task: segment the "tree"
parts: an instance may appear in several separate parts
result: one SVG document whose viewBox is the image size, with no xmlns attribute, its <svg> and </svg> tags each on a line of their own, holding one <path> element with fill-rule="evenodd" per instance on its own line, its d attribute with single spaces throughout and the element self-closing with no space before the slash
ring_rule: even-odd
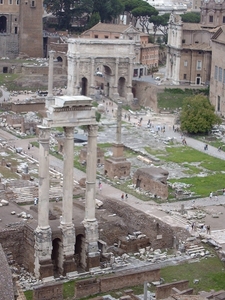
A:
<svg viewBox="0 0 225 300">
<path fill-rule="evenodd" d="M 181 16 L 182 21 L 186 23 L 200 23 L 200 13 L 196 12 L 189 12 L 187 13 L 186 13 L 182 15 Z"/>
<path fill-rule="evenodd" d="M 209 102 L 208 98 L 201 94 L 193 97 L 189 97 L 184 100 L 180 118 L 181 124 L 181 130 L 192 134 L 203 133 L 205 134 L 209 132 L 215 124 L 221 124 L 221 118 L 215 114 L 214 110 L 214 106 Z"/>
<path fill-rule="evenodd" d="M 143 1 L 138 7 L 134 8 L 131 12 L 133 16 L 135 19 L 135 27 L 138 21 L 139 21 L 140 26 L 142 27 L 142 31 L 145 32 L 149 33 L 149 18 L 154 15 L 156 16 L 158 15 L 158 11 L 152 6 L 147 2 Z"/>
<path fill-rule="evenodd" d="M 85 15 L 89 16 L 92 13 L 93 9 L 93 0 L 44 0 L 44 4 L 46 7 L 47 12 L 50 12 L 57 17 L 58 21 L 58 28 L 61 29 L 70 29 L 71 19 L 75 18 L 79 19 Z"/>
<path fill-rule="evenodd" d="M 117 17 L 122 13 L 124 9 L 124 5 L 123 4 L 120 0 L 104 0 L 106 1 L 98 0 L 94 0 L 93 3 L 93 12 L 91 13 L 95 13 L 98 12 L 100 16 L 101 20 L 101 22 L 109 22 L 113 19 Z"/>
<path fill-rule="evenodd" d="M 160 30 L 162 32 L 164 41 L 166 40 L 167 33 L 168 29 L 168 23 L 170 15 L 171 14 L 167 13 L 160 16 L 158 15 L 154 15 L 149 18 L 149 22 L 152 23 L 153 23 L 154 39 L 155 41 L 155 37 L 157 30 Z"/>
<path fill-rule="evenodd" d="M 100 20 L 100 16 L 98 12 L 96 12 L 92 14 L 88 23 L 87 27 L 90 28 L 97 24 L 97 22 L 98 24 Z"/>
<path fill-rule="evenodd" d="M 150 16 L 159 14 L 158 13 L 158 11 L 147 2 L 144 0 L 121 0 L 124 6 L 124 10 L 123 15 L 127 14 L 128 17 L 130 21 L 136 25 L 138 20 L 143 32 L 146 31 L 149 33 L 149 20 Z"/>
</svg>

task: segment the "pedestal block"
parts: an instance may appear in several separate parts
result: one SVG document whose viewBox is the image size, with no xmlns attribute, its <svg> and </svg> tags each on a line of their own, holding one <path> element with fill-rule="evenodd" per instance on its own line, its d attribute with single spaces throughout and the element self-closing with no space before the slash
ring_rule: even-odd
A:
<svg viewBox="0 0 225 300">
<path fill-rule="evenodd" d="M 63 224 L 61 223 L 60 227 L 62 231 L 62 246 L 63 244 L 62 254 L 60 258 L 60 264 L 59 262 L 63 275 L 65 276 L 68 272 L 72 272 L 76 271 L 77 268 L 76 267 L 74 258 L 75 238 L 75 229 L 73 224 Z"/>
<path fill-rule="evenodd" d="M 83 223 L 84 223 L 85 233 L 85 242 L 86 262 L 86 269 L 87 271 L 93 268 L 99 267 L 100 265 L 100 253 L 98 247 L 98 240 L 99 236 L 98 231 L 98 224 L 97 220 L 90 221 L 84 220 Z"/>
<path fill-rule="evenodd" d="M 53 276 L 53 266 L 51 258 L 52 250 L 52 234 L 51 229 L 50 227 L 44 228 L 37 227 L 35 231 L 34 230 L 35 244 L 34 246 L 35 250 L 35 267 L 34 271 L 36 278 L 42 279 L 43 278 Z"/>
<path fill-rule="evenodd" d="M 112 179 L 116 176 L 120 178 L 122 177 L 126 177 L 130 176 L 131 163 L 127 161 L 125 157 L 113 157 L 105 159 L 104 168 L 104 174 L 110 178 Z"/>
</svg>

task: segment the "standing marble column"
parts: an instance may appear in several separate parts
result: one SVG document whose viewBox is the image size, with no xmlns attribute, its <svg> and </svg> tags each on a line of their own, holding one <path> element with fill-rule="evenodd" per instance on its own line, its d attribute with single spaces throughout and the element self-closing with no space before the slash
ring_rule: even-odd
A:
<svg viewBox="0 0 225 300">
<path fill-rule="evenodd" d="M 74 127 L 64 127 L 65 138 L 64 143 L 63 154 L 64 152 L 63 158 L 64 156 L 63 175 L 63 207 L 62 220 L 61 224 L 72 224 L 73 206 L 73 171 L 74 149 Z"/>
<path fill-rule="evenodd" d="M 74 256 L 75 236 L 75 230 L 73 222 L 72 224 L 73 208 L 73 171 L 74 149 L 74 127 L 64 127 L 65 138 L 63 151 L 64 151 L 63 179 L 63 193 L 62 214 L 62 218 L 61 222 L 60 227 L 62 231 L 62 250 L 61 255 L 59 259 L 59 266 L 61 271 L 64 275 L 75 270 Z"/>
<path fill-rule="evenodd" d="M 85 214 L 85 218 L 83 222 L 85 229 L 85 249 L 87 258 L 86 263 L 86 269 L 89 270 L 99 266 L 100 262 L 98 247 L 98 237 L 99 239 L 98 230 L 98 225 L 97 221 L 95 217 L 95 209 L 96 187 L 96 178 L 97 156 L 97 129 L 98 129 L 97 125 L 88 125 L 88 138 L 87 153 L 86 186 L 86 191 Z"/>
<path fill-rule="evenodd" d="M 78 55 L 76 58 L 76 82 L 75 95 L 80 95 L 81 91 L 79 90 L 81 89 L 80 84 L 80 58 Z"/>
<path fill-rule="evenodd" d="M 129 102 L 133 100 L 132 86 L 133 70 L 133 62 L 134 58 L 133 56 L 129 58 L 129 71 L 128 78 L 127 93 L 127 99 Z"/>
<path fill-rule="evenodd" d="M 113 97 L 114 99 L 118 99 L 119 95 L 118 90 L 118 70 L 119 62 L 119 58 L 116 58 L 115 65 L 115 75 L 114 86 L 114 90 Z"/>
<path fill-rule="evenodd" d="M 117 105 L 117 122 L 116 137 L 116 142 L 117 144 L 121 144 L 121 127 L 122 111 L 122 102 L 118 102 Z"/>
<path fill-rule="evenodd" d="M 53 95 L 53 71 L 54 69 L 53 62 L 55 51 L 50 50 L 49 53 L 49 61 L 48 78 L 48 97 L 52 97 Z"/>
<path fill-rule="evenodd" d="M 49 221 L 48 217 L 49 213 L 49 145 L 50 133 L 50 129 L 49 127 L 39 126 L 39 192 L 38 213 L 38 226 L 42 229 L 48 228 L 49 226 Z"/>
<path fill-rule="evenodd" d="M 53 269 L 51 260 L 52 248 L 52 236 L 51 229 L 49 225 L 49 147 L 50 129 L 49 127 L 39 126 L 39 190 L 38 213 L 38 226 L 34 232 L 35 240 L 35 267 L 34 271 L 37 278 L 49 277 L 53 275 Z"/>
</svg>

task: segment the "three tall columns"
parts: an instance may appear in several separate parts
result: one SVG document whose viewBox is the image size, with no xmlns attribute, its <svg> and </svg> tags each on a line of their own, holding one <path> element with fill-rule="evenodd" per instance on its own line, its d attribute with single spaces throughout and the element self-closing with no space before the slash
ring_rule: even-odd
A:
<svg viewBox="0 0 225 300">
<path fill-rule="evenodd" d="M 39 194 L 38 217 L 38 226 L 35 231 L 35 274 L 37 278 L 49 277 L 53 275 L 53 267 L 51 259 L 52 251 L 52 232 L 49 223 L 49 151 L 50 127 L 39 126 L 39 151 L 40 155 L 39 162 Z M 62 235 L 58 260 L 58 266 L 60 271 L 64 276 L 68 273 L 76 271 L 74 259 L 74 249 L 76 240 L 75 229 L 73 222 L 73 180 L 74 140 L 74 127 L 64 127 L 65 138 L 64 145 L 63 185 L 62 217 L 60 224 Z M 88 139 L 87 166 L 86 195 L 84 225 L 85 231 L 85 251 L 86 257 L 82 265 L 88 270 L 99 266 L 98 237 L 98 224 L 95 215 L 96 170 L 97 160 L 97 125 L 88 125 Z"/>
</svg>

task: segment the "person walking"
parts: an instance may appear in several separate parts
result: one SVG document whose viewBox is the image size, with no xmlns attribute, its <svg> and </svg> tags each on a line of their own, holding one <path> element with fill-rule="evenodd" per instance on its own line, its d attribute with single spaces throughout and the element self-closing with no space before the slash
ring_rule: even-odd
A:
<svg viewBox="0 0 225 300">
<path fill-rule="evenodd" d="M 122 193 L 121 198 L 121 200 L 124 200 L 124 193 Z"/>
<path fill-rule="evenodd" d="M 213 194 L 213 192 L 210 192 L 209 198 L 211 199 L 209 200 L 212 200 Z"/>
<path fill-rule="evenodd" d="M 125 197 L 126 201 L 128 198 L 128 194 L 126 192 Z"/>
</svg>

